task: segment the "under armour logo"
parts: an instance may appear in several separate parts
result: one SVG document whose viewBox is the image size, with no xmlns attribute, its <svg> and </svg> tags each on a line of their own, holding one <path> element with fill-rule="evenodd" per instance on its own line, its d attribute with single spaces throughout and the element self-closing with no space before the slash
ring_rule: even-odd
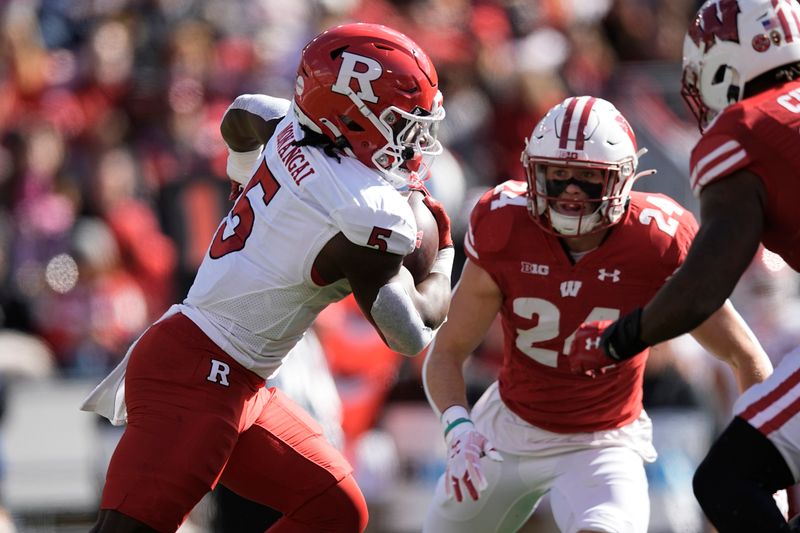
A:
<svg viewBox="0 0 800 533">
<path fill-rule="evenodd" d="M 582 281 L 571 280 L 560 283 L 560 289 L 562 297 L 566 297 L 568 296 L 572 297 L 576 297 L 582 285 Z"/>
<path fill-rule="evenodd" d="M 616 283 L 620 281 L 620 277 L 621 271 L 618 269 L 616 269 L 612 272 L 607 272 L 605 268 L 598 269 L 598 279 L 603 281 L 607 278 L 612 278 L 612 282 Z"/>
<path fill-rule="evenodd" d="M 229 386 L 228 376 L 230 372 L 230 367 L 227 363 L 213 359 L 211 361 L 211 369 L 207 379 L 209 381 L 220 384 L 224 386 Z"/>
<path fill-rule="evenodd" d="M 601 346 L 600 345 L 601 338 L 598 336 L 599 337 L 585 339 L 585 349 L 588 350 L 597 349 Z"/>
</svg>

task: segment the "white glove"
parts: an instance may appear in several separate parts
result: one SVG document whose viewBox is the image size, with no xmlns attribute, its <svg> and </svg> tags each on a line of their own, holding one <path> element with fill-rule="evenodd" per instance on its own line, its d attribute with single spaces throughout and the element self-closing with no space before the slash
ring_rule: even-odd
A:
<svg viewBox="0 0 800 533">
<path fill-rule="evenodd" d="M 788 495 L 786 490 L 782 489 L 774 493 L 773 497 L 778 508 L 784 518 L 788 521 L 789 517 L 789 508 Z"/>
<path fill-rule="evenodd" d="M 448 451 L 448 460 L 445 475 L 445 493 L 448 499 L 455 498 L 458 503 L 464 500 L 463 486 L 474 501 L 478 500 L 481 492 L 488 488 L 488 483 L 481 470 L 480 460 L 484 455 L 495 461 L 503 461 L 502 457 L 487 438 L 476 430 L 465 408 L 461 406 L 455 405 L 447 409 L 442 415 L 442 422 L 445 428 L 445 435 Z"/>
</svg>

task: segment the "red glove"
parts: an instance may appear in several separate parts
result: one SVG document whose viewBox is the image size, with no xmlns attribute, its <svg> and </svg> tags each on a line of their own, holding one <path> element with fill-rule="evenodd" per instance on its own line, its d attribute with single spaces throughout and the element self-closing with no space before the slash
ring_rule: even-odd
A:
<svg viewBox="0 0 800 533">
<path fill-rule="evenodd" d="M 582 374 L 593 378 L 600 374 L 605 373 L 605 368 L 618 362 L 607 355 L 603 347 L 601 337 L 605 331 L 614 321 L 604 320 L 581 324 L 576 332 L 568 357 L 570 371 L 574 374 Z"/>
<path fill-rule="evenodd" d="M 243 186 L 235 180 L 230 180 L 230 190 L 228 200 L 231 201 L 235 201 L 243 190 Z"/>
<path fill-rule="evenodd" d="M 451 234 L 451 222 L 442 203 L 434 198 L 421 181 L 408 185 L 409 190 L 415 190 L 423 193 L 424 197 L 423 202 L 431 212 L 436 220 L 439 237 L 439 245 L 438 250 L 454 246 Z"/>
<path fill-rule="evenodd" d="M 424 197 L 423 201 L 432 213 L 436 221 L 439 235 L 439 250 L 453 246 L 453 242 L 451 234 L 451 221 L 445 210 L 444 205 L 429 194 Z"/>
</svg>

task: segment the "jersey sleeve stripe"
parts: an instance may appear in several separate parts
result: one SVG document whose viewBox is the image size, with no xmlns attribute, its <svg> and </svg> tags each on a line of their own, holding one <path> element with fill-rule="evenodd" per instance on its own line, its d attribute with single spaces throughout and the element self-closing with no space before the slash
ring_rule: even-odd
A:
<svg viewBox="0 0 800 533">
<path fill-rule="evenodd" d="M 740 148 L 740 144 L 735 140 L 729 140 L 716 148 L 712 151 L 697 161 L 694 169 L 694 173 L 701 173 L 706 165 L 707 165 L 725 153 Z"/>
<path fill-rule="evenodd" d="M 729 140 L 716 148 L 698 160 L 696 164 L 693 167 L 691 178 L 693 184 L 697 182 L 697 177 L 703 173 L 708 165 L 715 163 L 723 156 L 742 147 L 736 140 Z"/>
<path fill-rule="evenodd" d="M 747 153 L 743 148 L 733 154 L 728 156 L 716 165 L 700 174 L 697 178 L 694 188 L 701 188 L 717 177 L 724 174 L 747 157 Z"/>
<path fill-rule="evenodd" d="M 479 256 L 477 252 L 474 247 L 474 237 L 471 224 L 468 228 L 464 241 L 465 250 L 469 256 L 479 259 Z"/>
</svg>

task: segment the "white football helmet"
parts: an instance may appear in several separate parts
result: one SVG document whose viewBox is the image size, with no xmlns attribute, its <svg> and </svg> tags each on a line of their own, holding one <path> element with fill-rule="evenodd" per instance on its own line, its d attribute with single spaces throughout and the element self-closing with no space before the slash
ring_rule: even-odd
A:
<svg viewBox="0 0 800 533">
<path fill-rule="evenodd" d="M 636 174 L 639 158 L 646 150 L 638 150 L 634 134 L 626 119 L 610 102 L 596 97 L 583 96 L 569 98 L 550 109 L 534 129 L 521 157 L 528 179 L 528 208 L 533 220 L 548 232 L 564 237 L 577 237 L 603 230 L 618 222 L 625 211 L 630 192 L 635 180 L 642 176 L 656 172 L 651 170 Z M 582 202 L 595 207 L 590 213 L 573 216 L 560 213 L 550 205 L 557 197 L 547 193 L 546 166 L 587 168 L 601 170 L 604 178 L 598 196 Z"/>
<path fill-rule="evenodd" d="M 682 95 L 698 121 L 702 131 L 719 112 L 729 105 L 742 100 L 745 84 L 760 75 L 780 66 L 800 61 L 800 4 L 795 0 L 708 0 L 701 6 L 684 39 L 683 58 Z"/>
</svg>

